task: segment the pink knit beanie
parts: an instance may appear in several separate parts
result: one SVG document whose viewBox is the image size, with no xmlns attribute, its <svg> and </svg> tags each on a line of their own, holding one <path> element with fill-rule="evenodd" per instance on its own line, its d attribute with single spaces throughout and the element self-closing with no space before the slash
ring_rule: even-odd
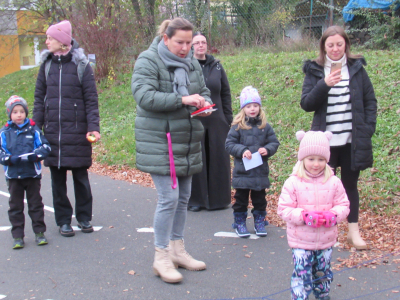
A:
<svg viewBox="0 0 400 300">
<path fill-rule="evenodd" d="M 240 109 L 241 109 L 245 106 L 250 103 L 256 103 L 260 105 L 261 107 L 261 99 L 257 90 L 251 86 L 246 86 L 242 91 L 240 95 Z"/>
<path fill-rule="evenodd" d="M 51 26 L 50 26 L 46 32 L 46 35 L 48 35 L 52 37 L 61 43 L 66 46 L 70 46 L 71 45 L 72 37 L 72 30 L 71 23 L 67 20 L 65 20 Z"/>
<path fill-rule="evenodd" d="M 298 160 L 301 161 L 308 156 L 317 155 L 325 158 L 327 162 L 329 162 L 330 156 L 330 148 L 329 141 L 332 137 L 332 133 L 328 131 L 324 132 L 320 131 L 309 131 L 306 133 L 303 131 L 299 131 L 296 133 L 296 137 L 300 142 L 298 154 Z"/>
</svg>

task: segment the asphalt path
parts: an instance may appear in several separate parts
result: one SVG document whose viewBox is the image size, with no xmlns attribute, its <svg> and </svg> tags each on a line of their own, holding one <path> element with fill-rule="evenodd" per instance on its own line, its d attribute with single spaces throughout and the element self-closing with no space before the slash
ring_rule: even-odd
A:
<svg viewBox="0 0 400 300">
<path fill-rule="evenodd" d="M 26 212 L 25 249 L 13 250 L 11 232 L 2 226 L 9 226 L 7 211 L 8 207 L 7 187 L 4 176 L 0 176 L 0 212 L 0 239 L 0 299 L 10 300 L 31 299 L 52 299 L 56 300 L 85 299 L 269 299 L 290 299 L 290 278 L 293 268 L 290 249 L 287 244 L 285 230 L 271 225 L 267 227 L 268 237 L 256 239 L 246 239 L 213 236 L 218 232 L 232 232 L 232 210 L 188 212 L 185 240 L 187 250 L 196 258 L 206 262 L 207 270 L 196 272 L 179 269 L 185 279 L 180 284 L 166 284 L 155 276 L 151 267 L 154 256 L 153 232 L 137 232 L 151 228 L 157 199 L 156 190 L 90 173 L 90 179 L 94 198 L 93 225 L 101 227 L 98 231 L 88 234 L 77 231 L 75 236 L 67 238 L 60 236 L 54 220 L 54 213 L 46 209 L 45 216 L 49 245 L 40 247 L 36 246 L 28 214 Z M 389 263 L 375 268 L 345 269 L 335 272 L 331 292 L 332 299 L 400 299 L 400 280 L 399 264 L 390 263 L 392 258 L 388 257 Z M 42 193 L 44 204 L 51 208 L 52 202 L 49 169 L 43 168 Z M 72 177 L 68 174 L 68 191 L 70 199 L 74 200 Z M 349 253 L 334 249 L 333 259 L 348 257 Z M 252 218 L 248 222 L 252 227 Z M 73 218 L 73 225 L 78 225 Z"/>
</svg>

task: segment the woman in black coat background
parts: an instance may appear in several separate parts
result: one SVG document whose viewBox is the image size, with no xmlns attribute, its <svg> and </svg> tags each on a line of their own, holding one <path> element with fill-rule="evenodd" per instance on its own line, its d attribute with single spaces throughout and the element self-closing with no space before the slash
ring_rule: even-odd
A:
<svg viewBox="0 0 400 300">
<path fill-rule="evenodd" d="M 94 143 L 100 139 L 98 98 L 94 75 L 91 67 L 88 63 L 83 51 L 71 36 L 72 31 L 70 22 L 66 20 L 48 27 L 46 43 L 48 50 L 42 51 L 42 64 L 39 71 L 36 84 L 33 114 L 33 119 L 44 134 L 51 146 L 51 153 L 44 161 L 44 165 L 50 168 L 52 183 L 53 203 L 55 211 L 55 217 L 61 235 L 67 237 L 75 235 L 71 225 L 73 209 L 67 195 L 67 170 L 72 170 L 75 194 L 75 215 L 82 232 L 89 233 L 94 230 L 90 223 L 92 216 L 92 195 L 87 171 L 92 163 L 92 146 L 88 140 L 89 136 Z M 85 69 L 78 67 L 79 63 L 83 65 Z"/>
<path fill-rule="evenodd" d="M 199 32 L 194 35 L 193 41 L 194 57 L 197 58 L 202 68 L 205 81 L 207 87 L 211 92 L 211 98 L 217 109 L 208 118 L 200 118 L 205 130 L 202 142 L 202 151 L 203 167 L 202 172 L 193 176 L 192 183 L 192 190 L 189 202 L 189 210 L 194 211 L 200 211 L 203 207 L 209 210 L 227 208 L 231 201 L 231 191 L 230 176 L 231 172 L 229 155 L 225 150 L 225 141 L 233 118 L 232 113 L 230 87 L 226 74 L 219 60 L 210 55 L 206 54 L 207 50 L 207 41 L 205 36 Z"/>
<path fill-rule="evenodd" d="M 343 28 L 339 26 L 331 26 L 325 30 L 321 38 L 319 57 L 312 61 L 306 61 L 303 68 L 305 75 L 301 99 L 301 107 L 308 112 L 314 112 L 311 130 L 318 131 L 330 131 L 334 134 L 330 142 L 331 154 L 329 164 L 336 171 L 337 166 L 341 168 L 341 179 L 350 202 L 350 213 L 348 217 L 348 230 L 347 241 L 359 250 L 368 249 L 367 245 L 360 235 L 358 225 L 359 203 L 359 196 L 357 187 L 360 171 L 373 166 L 372 136 L 375 132 L 377 108 L 377 102 L 372 84 L 363 65 L 366 65 L 364 57 L 350 54 L 350 41 Z"/>
</svg>

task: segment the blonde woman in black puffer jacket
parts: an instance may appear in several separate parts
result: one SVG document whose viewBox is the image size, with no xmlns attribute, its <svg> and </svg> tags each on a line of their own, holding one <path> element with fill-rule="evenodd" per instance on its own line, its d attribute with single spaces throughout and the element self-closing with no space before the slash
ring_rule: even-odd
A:
<svg viewBox="0 0 400 300">
<path fill-rule="evenodd" d="M 92 218 L 92 196 L 87 169 L 92 165 L 92 144 L 86 139 L 90 136 L 94 136 L 94 142 L 98 141 L 100 137 L 98 98 L 94 75 L 91 67 L 88 63 L 83 51 L 71 37 L 71 24 L 67 20 L 48 27 L 46 44 L 48 48 L 42 54 L 42 64 L 37 78 L 33 114 L 33 118 L 39 128 L 43 129 L 44 134 L 51 146 L 51 153 L 44 161 L 44 165 L 50 167 L 52 181 L 53 199 L 56 223 L 60 228 L 60 235 L 67 237 L 75 235 L 71 225 L 73 209 L 67 196 L 66 179 L 67 170 L 71 170 L 73 176 L 76 202 L 75 207 L 75 213 L 79 226 L 86 234 L 94 230 L 90 222 Z M 84 64 L 83 74 L 79 75 L 78 64 Z"/>
</svg>

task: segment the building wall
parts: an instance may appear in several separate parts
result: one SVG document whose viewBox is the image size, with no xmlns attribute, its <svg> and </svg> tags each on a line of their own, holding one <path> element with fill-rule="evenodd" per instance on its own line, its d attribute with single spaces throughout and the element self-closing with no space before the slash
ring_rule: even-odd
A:
<svg viewBox="0 0 400 300">
<path fill-rule="evenodd" d="M 0 12 L 0 78 L 11 73 L 34 66 L 39 64 L 39 52 L 43 47 L 42 42 L 45 35 L 45 21 L 29 11 L 20 11 L 4 10 Z"/>
<path fill-rule="evenodd" d="M 6 75 L 20 70 L 19 48 L 18 37 L 17 35 L 2 35 L 0 38 L 0 45 L 1 43 L 0 52 L 0 78 Z"/>
<path fill-rule="evenodd" d="M 29 38 L 25 37 L 27 38 L 19 38 L 20 59 L 20 65 L 23 66 L 28 66 L 35 65 L 34 41 L 33 38 Z"/>
</svg>

